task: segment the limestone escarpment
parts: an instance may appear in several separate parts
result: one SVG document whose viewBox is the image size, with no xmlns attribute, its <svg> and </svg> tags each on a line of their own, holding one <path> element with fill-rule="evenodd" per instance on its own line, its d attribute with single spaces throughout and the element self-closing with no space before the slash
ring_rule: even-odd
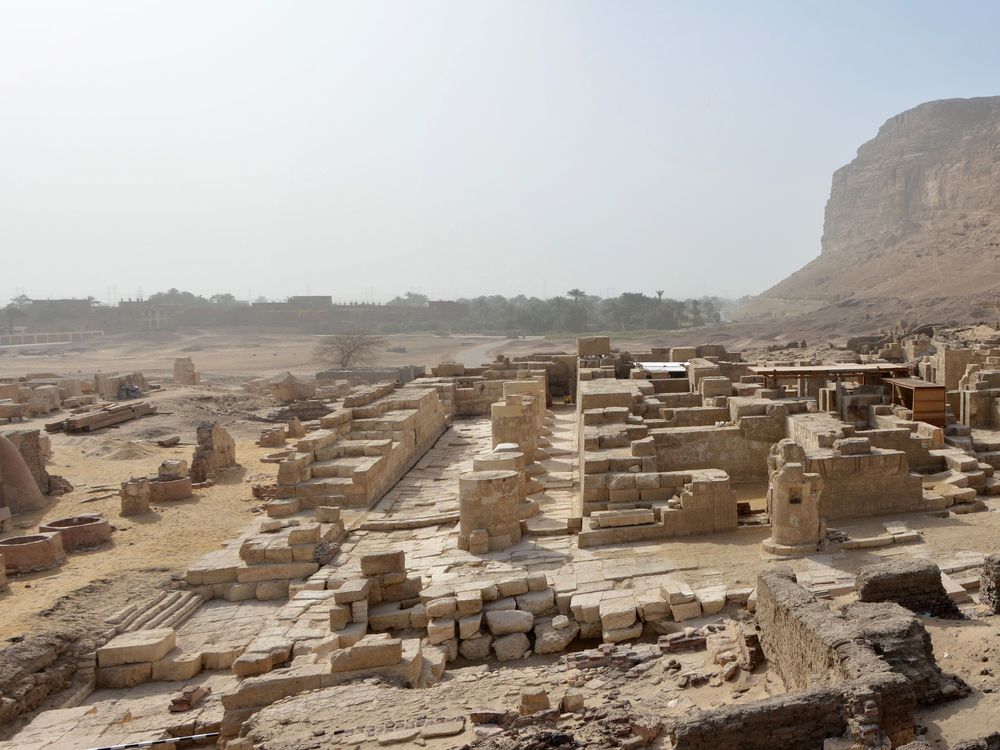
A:
<svg viewBox="0 0 1000 750">
<path fill-rule="evenodd" d="M 802 316 L 839 325 L 865 320 L 870 326 L 894 323 L 896 319 L 920 317 L 964 322 L 997 315 L 995 303 L 1000 297 L 1000 97 L 930 101 L 889 119 L 874 138 L 860 147 L 856 159 L 835 172 L 826 209 L 821 255 L 746 305 L 741 314 L 754 318 Z"/>
</svg>

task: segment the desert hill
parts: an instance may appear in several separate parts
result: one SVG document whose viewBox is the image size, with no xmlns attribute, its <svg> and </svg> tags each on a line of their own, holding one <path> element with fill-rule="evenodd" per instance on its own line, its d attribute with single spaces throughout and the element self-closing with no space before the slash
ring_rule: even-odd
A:
<svg viewBox="0 0 1000 750">
<path fill-rule="evenodd" d="M 889 119 L 874 138 L 860 147 L 854 160 L 834 173 L 819 257 L 739 309 L 738 318 L 787 324 L 816 331 L 861 329 L 893 324 L 900 319 L 927 322 L 962 322 L 997 318 L 1000 304 L 1000 97 L 930 101 Z"/>
</svg>

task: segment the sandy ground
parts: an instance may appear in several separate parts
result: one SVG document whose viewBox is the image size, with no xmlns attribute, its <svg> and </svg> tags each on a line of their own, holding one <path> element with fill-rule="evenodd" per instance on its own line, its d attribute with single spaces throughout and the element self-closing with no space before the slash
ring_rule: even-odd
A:
<svg viewBox="0 0 1000 750">
<path fill-rule="evenodd" d="M 19 535 L 45 521 L 82 514 L 99 514 L 109 519 L 115 529 L 111 543 L 90 551 L 69 554 L 65 564 L 47 571 L 12 577 L 9 592 L 0 595 L 4 615 L 0 622 L 0 640 L 48 627 L 90 623 L 97 617 L 105 617 L 126 606 L 133 597 L 149 598 L 154 588 L 168 585 L 172 574 L 180 574 L 188 564 L 236 534 L 255 514 L 256 506 L 249 483 L 265 479 L 265 465 L 257 461 L 266 451 L 246 442 L 237 443 L 237 454 L 244 467 L 227 472 L 214 487 L 196 490 L 190 499 L 153 506 L 151 514 L 121 518 L 117 486 L 128 477 L 153 474 L 160 461 L 167 458 L 190 458 L 192 447 L 151 448 L 148 443 L 126 442 L 107 436 L 79 437 L 58 435 L 54 441 L 55 458 L 48 471 L 65 476 L 74 486 L 74 492 L 55 499 L 44 511 L 18 516 L 14 531 L 3 536 Z M 85 607 L 54 607 L 59 599 L 87 590 L 100 593 L 99 597 L 89 597 Z M 138 453 L 138 458 L 118 458 Z"/>
<path fill-rule="evenodd" d="M 211 329 L 201 333 L 150 332 L 142 334 L 118 334 L 77 344 L 0 348 L 0 377 L 22 377 L 28 372 L 53 372 L 68 374 L 141 370 L 156 377 L 172 373 L 173 360 L 177 357 L 192 356 L 198 369 L 205 377 L 260 376 L 290 371 L 297 375 L 311 376 L 328 366 L 317 357 L 315 350 L 321 336 L 290 333 L 251 333 L 244 329 Z M 482 336 L 439 336 L 428 334 L 384 336 L 386 349 L 378 352 L 368 364 L 374 366 L 423 365 L 429 367 L 442 361 L 455 360 L 468 348 L 475 347 L 474 362 L 484 356 L 489 361 L 495 348 L 507 342 L 506 338 Z M 389 352 L 387 348 L 406 347 L 406 352 Z"/>
</svg>

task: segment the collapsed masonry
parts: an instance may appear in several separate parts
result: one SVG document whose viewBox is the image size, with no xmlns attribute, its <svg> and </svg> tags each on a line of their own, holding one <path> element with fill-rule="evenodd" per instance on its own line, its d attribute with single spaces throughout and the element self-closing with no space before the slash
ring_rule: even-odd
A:
<svg viewBox="0 0 1000 750">
<path fill-rule="evenodd" d="M 813 750 L 832 737 L 848 737 L 859 749 L 901 745 L 914 740 L 914 713 L 917 708 L 953 699 L 968 691 L 962 680 L 943 674 L 934 660 L 929 637 L 919 620 L 896 603 L 854 603 L 837 613 L 797 584 L 790 569 L 781 568 L 762 573 L 758 580 L 756 615 L 761 646 L 770 664 L 791 692 L 771 699 L 695 713 L 691 718 L 680 720 L 668 729 L 676 750 L 706 750 L 723 747 L 745 750 L 766 750 L 778 746 L 792 750 Z"/>
<path fill-rule="evenodd" d="M 196 433 L 196 445 L 190 468 L 190 480 L 195 483 L 202 483 L 216 478 L 220 473 L 236 467 L 235 443 L 230 435 L 218 423 L 205 421 L 199 424 Z"/>
</svg>

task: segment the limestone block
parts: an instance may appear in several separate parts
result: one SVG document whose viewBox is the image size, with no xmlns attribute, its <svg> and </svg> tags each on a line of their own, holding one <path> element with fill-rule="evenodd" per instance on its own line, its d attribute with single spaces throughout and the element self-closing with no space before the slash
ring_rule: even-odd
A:
<svg viewBox="0 0 1000 750">
<path fill-rule="evenodd" d="M 317 506 L 315 509 L 315 516 L 317 521 L 321 523 L 336 523 L 341 520 L 341 509 L 333 506 Z M 362 563 L 362 570 L 364 570 L 364 566 Z"/>
<path fill-rule="evenodd" d="M 547 693 L 543 688 L 537 687 L 523 687 L 520 691 L 520 699 L 519 712 L 521 716 L 529 716 L 539 712 L 548 710 L 550 706 L 549 698 Z"/>
<path fill-rule="evenodd" d="M 723 585 L 716 585 L 695 590 L 696 597 L 701 606 L 702 614 L 707 615 L 716 614 L 724 608 L 726 603 L 726 587 Z"/>
<path fill-rule="evenodd" d="M 543 618 L 537 620 L 534 628 L 535 640 L 535 652 L 540 654 L 561 652 L 576 638 L 580 631 L 580 625 L 561 615 L 551 619 Z M 559 624 L 557 628 L 556 620 L 560 620 Z"/>
<path fill-rule="evenodd" d="M 555 598 L 553 590 L 547 588 L 540 591 L 530 591 L 527 593 L 516 596 L 517 609 L 526 611 L 535 615 L 539 615 L 554 609 L 555 605 Z"/>
<path fill-rule="evenodd" d="M 367 632 L 367 625 L 364 623 L 350 623 L 343 628 L 336 632 L 341 648 L 346 648 L 352 646 L 364 638 Z"/>
<path fill-rule="evenodd" d="M 525 656 L 530 648 L 530 641 L 524 633 L 514 633 L 496 638 L 493 642 L 492 647 L 498 661 L 507 661 L 519 659 Z"/>
<path fill-rule="evenodd" d="M 222 643 L 220 644 L 209 644 L 202 649 L 202 661 L 203 669 L 213 671 L 224 670 L 228 670 L 243 651 L 244 644 Z"/>
<path fill-rule="evenodd" d="M 458 614 L 464 616 L 478 613 L 482 610 L 483 604 L 482 592 L 474 590 L 460 591 L 456 596 L 456 603 Z"/>
<path fill-rule="evenodd" d="M 570 609 L 575 620 L 580 623 L 600 624 L 600 606 L 602 599 L 602 592 L 588 592 L 590 593 L 578 594 L 573 595 L 570 602 Z"/>
<path fill-rule="evenodd" d="M 696 600 L 692 601 L 670 605 L 672 615 L 674 620 L 678 622 L 702 616 L 701 604 Z"/>
<path fill-rule="evenodd" d="M 427 626 L 428 638 L 429 642 L 433 645 L 442 643 L 455 637 L 456 627 L 455 620 L 451 617 L 430 619 Z"/>
<path fill-rule="evenodd" d="M 604 336 L 597 336 L 593 337 L 579 337 L 577 340 L 577 357 L 590 357 L 605 356 L 611 353 L 610 337 Z"/>
<path fill-rule="evenodd" d="M 636 622 L 637 614 L 635 601 L 632 596 L 619 598 L 605 599 L 601 601 L 599 608 L 600 620 L 604 630 L 613 630 L 631 627 Z"/>
<path fill-rule="evenodd" d="M 238 676 L 247 676 L 264 673 L 292 657 L 293 641 L 283 636 L 274 635 L 259 637 L 253 640 L 245 651 L 236 658 L 232 665 L 232 672 Z"/>
<path fill-rule="evenodd" d="M 532 592 L 542 591 L 549 587 L 547 576 L 541 572 L 534 573 L 530 573 L 527 577 L 528 590 Z"/>
<path fill-rule="evenodd" d="M 335 591 L 334 598 L 335 602 L 339 604 L 348 604 L 358 601 L 367 599 L 371 586 L 371 582 L 367 579 L 360 578 L 347 581 L 339 588 Z"/>
<path fill-rule="evenodd" d="M 440 680 L 446 671 L 448 659 L 450 655 L 449 649 L 444 646 L 428 646 L 421 649 L 421 655 L 424 661 L 424 666 L 429 669 L 435 680 Z"/>
<path fill-rule="evenodd" d="M 152 676 L 152 663 L 131 663 L 105 667 L 98 667 L 96 671 L 96 687 L 106 689 L 128 689 L 149 681 Z"/>
<path fill-rule="evenodd" d="M 349 605 L 339 605 L 333 604 L 330 609 L 329 621 L 331 630 L 336 631 L 340 630 L 347 626 L 351 621 L 351 609 Z"/>
<path fill-rule="evenodd" d="M 361 559 L 361 568 L 362 574 L 366 576 L 405 571 L 405 552 L 402 550 L 388 552 L 364 555 Z"/>
<path fill-rule="evenodd" d="M 653 590 L 636 597 L 636 604 L 641 617 L 645 621 L 649 621 L 661 619 L 665 617 L 670 613 L 669 606 L 659 590 Z"/>
<path fill-rule="evenodd" d="M 474 638 L 466 639 L 462 640 L 459 646 L 459 651 L 463 657 L 471 661 L 476 660 L 481 660 L 487 658 L 490 652 L 493 640 L 492 636 L 487 633 Z"/>
<path fill-rule="evenodd" d="M 409 609 L 410 617 L 410 627 L 412 628 L 421 629 L 426 627 L 429 621 L 425 606 L 422 604 L 417 604 Z"/>
<path fill-rule="evenodd" d="M 398 602 L 385 602 L 369 608 L 368 619 L 371 629 L 376 632 L 394 629 L 408 629 L 411 625 L 411 609 L 402 609 Z"/>
<path fill-rule="evenodd" d="M 458 621 L 459 633 L 460 639 L 470 639 L 478 636 L 480 632 L 482 617 L 481 612 L 463 617 Z"/>
<path fill-rule="evenodd" d="M 607 528 L 637 526 L 655 523 L 655 517 L 652 509 L 635 508 L 637 509 L 596 511 L 591 514 L 591 527 L 596 528 Z M 610 500 L 615 501 L 616 497 L 613 492 Z"/>
<path fill-rule="evenodd" d="M 426 611 L 429 617 L 434 618 L 447 618 L 454 617 L 458 610 L 457 605 L 457 598 L 449 596 L 436 599 L 430 601 L 425 604 Z"/>
<path fill-rule="evenodd" d="M 393 638 L 386 634 L 371 634 L 364 637 L 350 647 L 337 650 L 330 655 L 330 668 L 332 672 L 341 672 L 368 669 L 396 664 L 402 660 L 402 639 Z"/>
<path fill-rule="evenodd" d="M 499 581 L 497 584 L 500 597 L 516 596 L 527 593 L 529 589 L 526 576 L 518 576 Z"/>
<path fill-rule="evenodd" d="M 151 681 L 187 681 L 199 674 L 202 668 L 202 656 L 201 652 L 191 653 L 185 653 L 179 652 L 170 654 L 152 664 Z"/>
<path fill-rule="evenodd" d="M 628 640 L 632 640 L 641 636 L 643 629 L 643 622 L 636 622 L 631 626 L 623 628 L 611 629 L 604 628 L 602 635 L 605 643 L 617 643 Z"/>
<path fill-rule="evenodd" d="M 290 563 L 279 563 L 256 565 L 237 568 L 236 572 L 238 581 L 243 582 L 298 579 L 305 578 L 316 572 L 320 568 L 317 562 L 292 562 Z"/>
<path fill-rule="evenodd" d="M 517 608 L 516 599 L 513 597 L 505 597 L 500 599 L 495 599 L 491 601 L 484 603 L 483 607 L 483 611 L 509 610 L 513 610 Z"/>
<path fill-rule="evenodd" d="M 368 600 L 359 600 L 350 603 L 351 611 L 351 620 L 355 623 L 368 623 Z"/>
<path fill-rule="evenodd" d="M 568 690 L 564 695 L 560 704 L 562 712 L 567 713 L 578 712 L 583 710 L 585 705 L 585 697 L 583 692 L 578 690 Z"/>
<path fill-rule="evenodd" d="M 686 603 L 694 601 L 696 597 L 693 591 L 685 582 L 675 579 L 669 579 L 661 585 L 661 593 L 668 603 L 672 605 Z"/>
<path fill-rule="evenodd" d="M 534 615 L 529 612 L 518 610 L 493 610 L 485 612 L 486 625 L 494 636 L 500 636 L 513 633 L 525 633 L 531 631 L 534 621 Z"/>
<path fill-rule="evenodd" d="M 467 544 L 470 554 L 479 555 L 487 554 L 490 550 L 490 540 L 488 530 L 479 528 L 481 529 L 474 529 L 469 535 Z M 461 536 L 459 542 L 461 546 Z"/>
<path fill-rule="evenodd" d="M 124 633 L 116 637 L 97 650 L 97 667 L 112 667 L 122 665 L 144 663 L 150 664 L 163 658 L 175 647 L 176 634 L 173 628 L 159 628 L 161 629 L 143 630 Z"/>
<path fill-rule="evenodd" d="M 125 516 L 141 514 L 149 512 L 151 497 L 151 488 L 148 478 L 133 478 L 121 484 L 121 515 Z"/>
<path fill-rule="evenodd" d="M 288 598 L 288 590 L 289 584 L 287 580 L 279 581 L 261 581 L 256 584 L 255 593 L 256 599 L 260 601 L 272 601 L 286 599 Z"/>
<path fill-rule="evenodd" d="M 158 471 L 158 475 L 161 480 L 167 480 L 180 479 L 186 477 L 188 473 L 188 462 L 183 459 L 167 459 L 161 462 Z"/>
<path fill-rule="evenodd" d="M 383 601 L 403 601 L 417 597 L 421 593 L 422 581 L 420 577 L 411 577 L 399 584 L 387 585 L 383 587 Z"/>
</svg>

